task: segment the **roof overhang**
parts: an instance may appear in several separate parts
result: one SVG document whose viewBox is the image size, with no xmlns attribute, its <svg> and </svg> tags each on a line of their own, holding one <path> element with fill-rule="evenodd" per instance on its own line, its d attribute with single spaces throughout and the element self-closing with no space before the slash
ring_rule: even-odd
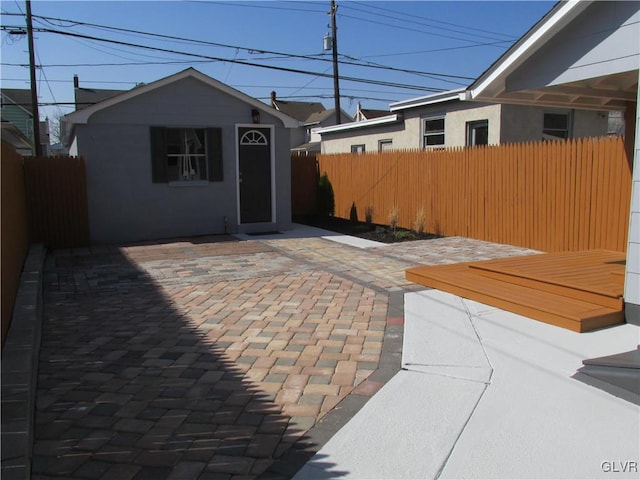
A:
<svg viewBox="0 0 640 480">
<path fill-rule="evenodd" d="M 65 116 L 68 125 L 86 124 L 92 115 L 100 111 L 178 81 L 187 78 L 193 78 L 202 82 L 211 87 L 242 101 L 264 113 L 275 117 L 282 121 L 286 128 L 298 128 L 301 124 L 299 121 L 247 95 L 192 68 L 190 68 L 151 83 L 140 86 L 116 96 L 110 98 L 78 111 L 69 114 Z"/>
<path fill-rule="evenodd" d="M 531 87 L 519 89 L 509 88 L 509 77 L 548 42 L 594 2 L 583 0 L 572 0 L 559 2 L 471 85 L 466 93 L 465 99 L 483 102 L 570 108 L 592 110 L 624 110 L 629 102 L 636 101 L 638 82 L 638 70 L 605 74 L 571 82 L 559 82 L 553 85 L 549 84 L 535 88 Z"/>
<path fill-rule="evenodd" d="M 342 132 L 345 131 L 349 131 L 371 127 L 391 124 L 399 122 L 403 120 L 403 116 L 400 114 L 393 114 L 388 116 L 357 122 L 353 122 L 337 125 L 330 126 L 322 128 L 314 129 L 314 133 L 322 134 Z"/>
<path fill-rule="evenodd" d="M 462 88 L 439 93 L 415 98 L 389 104 L 391 112 L 437 104 L 446 102 L 462 100 L 466 99 L 466 88 Z"/>
</svg>

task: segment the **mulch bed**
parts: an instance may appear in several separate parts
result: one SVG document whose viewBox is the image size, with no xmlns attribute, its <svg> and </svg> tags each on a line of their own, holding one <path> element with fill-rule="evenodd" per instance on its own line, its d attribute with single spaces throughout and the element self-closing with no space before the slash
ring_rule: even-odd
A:
<svg viewBox="0 0 640 480">
<path fill-rule="evenodd" d="M 419 233 L 406 229 L 396 228 L 395 231 L 387 226 L 349 220 L 336 217 L 328 217 L 306 216 L 294 219 L 295 222 L 340 233 L 383 243 L 394 243 L 417 240 L 427 240 L 442 237 L 438 235 L 429 233 Z"/>
</svg>

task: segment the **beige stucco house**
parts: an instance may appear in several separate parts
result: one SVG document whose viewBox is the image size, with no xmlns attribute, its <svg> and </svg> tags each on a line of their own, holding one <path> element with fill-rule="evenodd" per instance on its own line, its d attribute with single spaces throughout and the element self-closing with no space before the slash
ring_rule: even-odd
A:
<svg viewBox="0 0 640 480">
<path fill-rule="evenodd" d="M 512 143 L 533 140 L 582 137 L 605 135 L 607 131 L 609 112 L 605 109 L 599 111 L 552 107 L 486 103 L 467 100 L 466 89 L 458 89 L 390 104 L 390 111 L 388 115 L 362 121 L 327 127 L 317 130 L 322 139 L 322 153 L 367 152 L 391 149 L 446 148 L 490 144 Z"/>
</svg>

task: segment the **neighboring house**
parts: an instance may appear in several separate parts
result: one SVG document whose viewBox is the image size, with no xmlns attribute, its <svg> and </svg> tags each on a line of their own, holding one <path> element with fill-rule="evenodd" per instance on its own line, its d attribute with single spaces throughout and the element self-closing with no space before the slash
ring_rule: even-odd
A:
<svg viewBox="0 0 640 480">
<path fill-rule="evenodd" d="M 532 140 L 607 135 L 609 112 L 545 107 L 495 104 L 466 101 L 466 89 L 458 89 L 390 104 L 390 112 L 368 120 L 324 128 L 319 131 L 322 138 L 322 153 L 333 153 L 379 151 L 390 149 L 440 148 L 510 143 Z"/>
<path fill-rule="evenodd" d="M 376 118 L 387 116 L 390 112 L 386 110 L 362 109 L 359 101 L 356 108 L 356 112 L 354 116 L 354 121 L 359 122 L 369 120 Z"/>
<path fill-rule="evenodd" d="M 82 155 L 86 161 L 88 206 L 91 240 L 95 243 L 115 243 L 182 236 L 243 232 L 247 233 L 287 229 L 291 226 L 290 132 L 299 129 L 299 122 L 279 111 L 190 67 L 176 74 L 113 96 L 69 114 L 65 118 L 68 145 L 71 155 Z"/>
<path fill-rule="evenodd" d="M 86 108 L 95 104 L 126 92 L 128 90 L 100 89 L 96 89 L 81 87 L 78 75 L 74 75 L 73 79 L 74 87 L 74 92 L 75 106 L 76 110 Z"/>
<path fill-rule="evenodd" d="M 638 112 L 640 69 L 640 2 L 614 1 L 607 2 L 569 1 L 557 4 L 469 87 L 467 97 L 474 101 L 535 105 L 565 109 L 590 109 L 597 112 L 609 110 L 623 111 L 625 119 L 625 139 L 629 160 L 633 159 L 632 193 L 625 281 L 625 316 L 628 322 L 640 325 L 640 136 L 637 129 L 640 118 Z"/>
<path fill-rule="evenodd" d="M 1 103 L 0 118 L 2 122 L 2 133 L 4 138 L 15 146 L 17 152 L 23 155 L 27 156 L 35 154 L 33 130 L 33 112 L 31 96 L 31 90 L 27 89 L 0 89 Z M 41 153 L 45 156 L 50 154 L 49 147 L 50 142 L 48 120 L 39 122 L 40 128 L 40 135 Z M 16 128 L 9 128 L 10 125 Z"/>
<path fill-rule="evenodd" d="M 279 100 L 275 91 L 272 91 L 270 97 L 271 106 L 278 111 L 284 113 L 297 120 L 301 123 L 301 127 L 296 132 L 292 132 L 292 136 L 291 151 L 301 153 L 319 152 L 321 139 L 319 134 L 315 133 L 317 129 L 336 124 L 335 113 L 335 109 L 331 109 L 327 110 L 322 103 L 316 102 L 300 102 Z M 341 122 L 346 123 L 354 120 L 346 113 L 341 110 Z"/>
</svg>

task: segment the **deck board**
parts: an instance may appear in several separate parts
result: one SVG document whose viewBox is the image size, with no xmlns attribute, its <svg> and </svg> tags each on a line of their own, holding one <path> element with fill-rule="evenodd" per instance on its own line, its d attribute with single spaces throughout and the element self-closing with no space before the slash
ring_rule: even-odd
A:
<svg viewBox="0 0 640 480">
<path fill-rule="evenodd" d="M 624 322 L 623 306 L 624 270 L 625 254 L 603 250 L 544 254 L 450 265 L 414 267 L 406 271 L 406 279 L 426 286 L 442 290 L 578 332 L 587 331 Z"/>
</svg>

